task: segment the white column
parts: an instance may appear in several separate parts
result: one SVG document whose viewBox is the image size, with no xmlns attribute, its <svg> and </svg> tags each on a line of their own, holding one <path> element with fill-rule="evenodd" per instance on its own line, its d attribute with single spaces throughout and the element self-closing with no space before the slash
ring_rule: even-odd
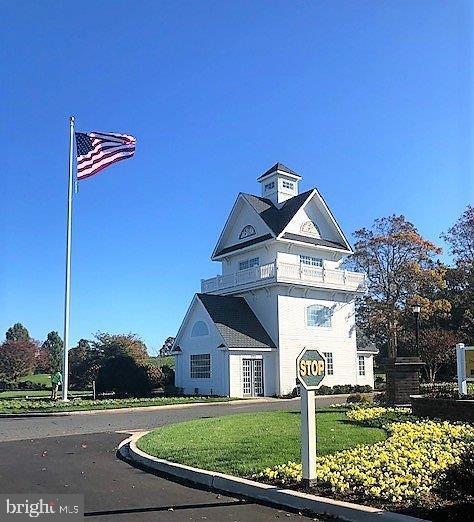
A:
<svg viewBox="0 0 474 522">
<path fill-rule="evenodd" d="M 312 390 L 308 391 L 301 385 L 301 424 L 302 446 L 302 471 L 303 485 L 307 487 L 313 485 L 316 480 L 316 428 L 315 405 L 315 392 Z"/>
<path fill-rule="evenodd" d="M 458 390 L 458 394 L 467 395 L 466 367 L 465 364 L 465 346 L 463 343 L 459 343 L 456 345 L 457 367 Z"/>
</svg>

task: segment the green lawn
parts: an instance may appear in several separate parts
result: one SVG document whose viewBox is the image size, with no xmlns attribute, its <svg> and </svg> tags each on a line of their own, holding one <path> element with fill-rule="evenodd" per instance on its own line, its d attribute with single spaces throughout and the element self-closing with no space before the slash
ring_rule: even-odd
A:
<svg viewBox="0 0 474 522">
<path fill-rule="evenodd" d="M 19 382 L 29 381 L 38 384 L 45 384 L 46 386 L 50 386 L 51 384 L 51 378 L 50 374 L 32 374 L 25 376 L 18 379 Z"/>
<path fill-rule="evenodd" d="M 300 461 L 300 412 L 266 412 L 254 414 L 244 414 L 208 419 L 200 419 L 159 428 L 139 439 L 137 447 L 150 454 L 168 460 L 205 469 L 244 476 L 249 476 L 266 468 L 291 461 Z M 318 411 L 317 420 L 317 448 L 320 455 L 355 446 L 362 443 L 371 444 L 386 438 L 386 433 L 383 429 L 365 427 L 348 421 L 344 411 Z"/>
<path fill-rule="evenodd" d="M 147 359 L 147 363 L 156 366 L 161 367 L 165 365 L 169 366 L 174 369 L 174 356 L 152 356 Z"/>
<path fill-rule="evenodd" d="M 51 390 L 40 390 L 36 391 L 28 390 L 15 390 L 13 391 L 8 391 L 0 392 L 0 399 L 10 399 L 19 398 L 19 399 L 28 397 L 29 398 L 48 398 L 51 394 Z M 92 396 L 92 391 L 73 391 L 68 394 L 75 397 L 88 396 Z"/>
</svg>

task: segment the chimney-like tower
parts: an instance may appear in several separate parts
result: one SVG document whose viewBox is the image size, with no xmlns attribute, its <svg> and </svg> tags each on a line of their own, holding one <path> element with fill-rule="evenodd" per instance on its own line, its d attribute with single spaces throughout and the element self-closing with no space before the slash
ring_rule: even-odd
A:
<svg viewBox="0 0 474 522">
<path fill-rule="evenodd" d="M 277 163 L 268 170 L 257 179 L 261 184 L 262 188 L 262 196 L 271 200 L 275 205 L 279 205 L 288 199 L 298 194 L 298 184 L 301 179 L 299 175 L 287 167 L 280 163 Z"/>
</svg>

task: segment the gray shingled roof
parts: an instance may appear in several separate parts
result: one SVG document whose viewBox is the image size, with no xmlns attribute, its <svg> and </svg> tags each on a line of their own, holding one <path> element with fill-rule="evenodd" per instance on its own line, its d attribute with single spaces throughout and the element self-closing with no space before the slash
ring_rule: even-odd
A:
<svg viewBox="0 0 474 522">
<path fill-rule="evenodd" d="M 287 167 L 281 163 L 278 162 L 265 172 L 258 178 L 258 182 L 259 181 L 266 176 L 273 173 L 277 171 L 284 172 L 296 176 L 301 177 L 301 176 Z"/>
<path fill-rule="evenodd" d="M 357 350 L 357 351 L 370 352 L 375 354 L 379 353 L 379 351 L 374 343 L 370 341 L 370 340 L 362 331 L 359 327 L 356 327 Z"/>
<path fill-rule="evenodd" d="M 348 250 L 346 246 L 340 243 L 324 239 L 310 237 L 292 233 L 284 233 L 282 238 L 285 239 L 293 240 L 308 243 L 316 245 L 342 249 Z"/>
<path fill-rule="evenodd" d="M 217 256 L 231 252 L 237 250 L 239 250 L 248 246 L 262 242 L 272 238 L 272 234 L 265 234 L 265 235 L 257 237 L 247 241 L 224 248 L 215 253 L 216 257 Z"/>
<path fill-rule="evenodd" d="M 285 201 L 280 208 L 276 207 L 271 200 L 249 194 L 242 194 L 250 204 L 274 233 L 275 235 L 279 235 L 284 229 L 302 206 L 313 190 L 312 189 L 297 195 Z"/>
<path fill-rule="evenodd" d="M 269 335 L 263 327 L 243 297 L 227 296 L 198 293 L 197 296 L 204 306 L 224 339 L 225 343 L 228 348 L 274 348 L 275 346 Z"/>
</svg>

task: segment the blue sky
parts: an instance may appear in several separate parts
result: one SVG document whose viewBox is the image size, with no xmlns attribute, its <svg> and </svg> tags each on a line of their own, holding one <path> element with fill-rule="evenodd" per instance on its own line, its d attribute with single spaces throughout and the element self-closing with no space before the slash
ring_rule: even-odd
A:
<svg viewBox="0 0 474 522">
<path fill-rule="evenodd" d="M 199 290 L 200 279 L 215 275 L 220 269 L 209 257 L 238 191 L 258 193 L 257 176 L 278 160 L 303 175 L 302 189 L 318 186 L 347 234 L 386 214 L 404 213 L 425 236 L 435 241 L 473 199 L 472 66 L 472 10 L 468 1 L 271 1 L 194 1 L 2 2 L 0 26 L 1 138 L 2 147 L 0 233 L 0 332 L 20 320 L 35 338 L 43 339 L 49 330 L 62 330 L 68 134 L 68 115 L 76 115 L 77 129 L 125 132 L 137 136 L 136 158 L 122 162 L 81 183 L 74 205 L 71 342 L 101 331 L 139 333 L 152 350 L 160 347 L 166 336 L 175 334 L 193 293 Z"/>
</svg>

